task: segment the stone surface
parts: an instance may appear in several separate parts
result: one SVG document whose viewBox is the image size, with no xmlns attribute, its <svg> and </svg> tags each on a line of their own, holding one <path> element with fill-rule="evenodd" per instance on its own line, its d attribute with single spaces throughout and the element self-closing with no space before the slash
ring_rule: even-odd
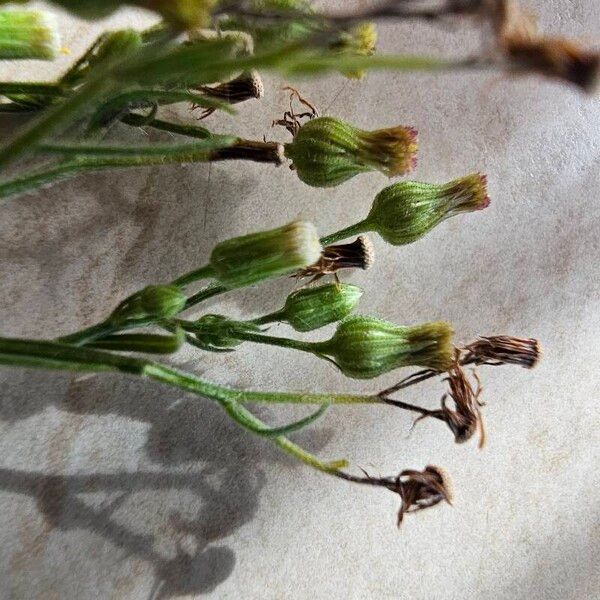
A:
<svg viewBox="0 0 600 600">
<path fill-rule="evenodd" d="M 480 334 L 511 333 L 540 338 L 546 350 L 537 370 L 488 369 L 484 375 L 489 445 L 483 450 L 453 444 L 449 432 L 437 422 L 423 422 L 410 434 L 410 416 L 384 408 L 336 407 L 297 441 L 326 458 L 346 457 L 376 474 L 441 463 L 454 475 L 456 503 L 408 518 L 400 532 L 394 526 L 397 499 L 387 493 L 344 485 L 292 462 L 269 444 L 240 430 L 214 405 L 153 384 L 116 376 L 82 377 L 5 368 L 0 371 L 0 599 L 254 598 L 263 600 L 334 598 L 591 600 L 600 596 L 599 411 L 600 268 L 598 259 L 600 106 L 597 100 L 551 82 L 486 74 L 441 75 L 376 73 L 359 83 L 338 77 L 293 83 L 322 111 L 370 129 L 404 122 L 420 129 L 421 150 L 416 179 L 439 182 L 479 169 L 488 174 L 493 203 L 486 211 L 448 221 L 423 240 L 406 248 L 392 248 L 375 239 L 378 260 L 371 271 L 346 278 L 367 288 L 360 311 L 404 323 L 443 318 L 453 323 L 461 342 Z M 334 190 L 308 189 L 287 169 L 252 164 L 182 165 L 81 177 L 0 205 L 0 302 L 2 335 L 54 337 L 102 319 L 118 300 L 147 283 L 162 282 L 201 263 L 216 240 L 300 218 L 314 220 L 323 233 L 360 218 L 386 180 L 377 174 L 363 175 Z M 217 382 L 247 388 L 306 390 L 371 390 L 374 383 L 347 382 L 324 363 L 286 351 L 246 345 L 224 357 L 185 352 L 172 360 Z M 381 26 L 381 51 L 466 53 L 478 44 L 473 29 L 397 24 Z M 205 123 L 221 131 L 286 140 L 286 134 L 269 126 L 288 106 L 282 80 L 265 76 L 266 98 L 240 107 L 237 117 L 213 117 Z M 600 8 L 595 0 L 540 0 L 532 3 L 546 29 L 582 37 L 599 32 Z M 60 16 L 61 29 L 72 54 L 53 68 L 37 63 L 1 65 L 1 77 L 50 78 L 94 39 L 92 27 Z M 277 308 L 293 284 L 281 281 L 227 297 L 209 309 L 234 315 L 257 315 Z M 406 394 L 406 400 L 436 404 L 442 389 L 434 384 Z M 303 410 L 258 407 L 258 413 L 272 422 L 285 422 Z M 147 22 L 145 13 L 125 13 L 112 18 L 112 24 Z M 143 140 L 147 134 L 121 128 L 112 133 L 117 140 Z M 15 128 L 15 119 L 1 118 L 2 138 Z M 175 117 L 193 119 L 187 108 L 180 106 Z M 393 383 L 397 373 L 375 385 Z"/>
</svg>

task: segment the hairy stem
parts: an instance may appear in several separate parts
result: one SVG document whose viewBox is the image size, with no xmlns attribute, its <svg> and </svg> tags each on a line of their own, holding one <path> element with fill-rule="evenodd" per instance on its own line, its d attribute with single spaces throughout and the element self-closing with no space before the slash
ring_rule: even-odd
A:
<svg viewBox="0 0 600 600">
<path fill-rule="evenodd" d="M 368 225 L 366 220 L 360 222 L 347 227 L 334 233 L 328 235 L 321 238 L 320 241 L 323 246 L 327 246 L 356 235 L 369 231 Z"/>
</svg>

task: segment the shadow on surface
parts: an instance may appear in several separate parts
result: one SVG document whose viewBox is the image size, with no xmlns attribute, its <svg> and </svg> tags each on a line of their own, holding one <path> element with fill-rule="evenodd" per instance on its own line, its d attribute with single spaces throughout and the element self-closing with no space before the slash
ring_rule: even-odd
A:
<svg viewBox="0 0 600 600">
<path fill-rule="evenodd" d="M 155 575 L 155 598 L 169 598 L 180 595 L 208 593 L 230 576 L 236 563 L 234 551 L 218 543 L 255 517 L 264 480 L 261 462 L 295 464 L 267 441 L 254 437 L 229 420 L 218 405 L 157 384 L 113 375 L 80 379 L 60 374 L 16 369 L 0 405 L 0 418 L 13 423 L 51 405 L 74 414 L 114 415 L 149 424 L 145 453 L 161 468 L 155 472 L 118 472 L 110 474 L 56 475 L 0 468 L 0 490 L 28 495 L 34 499 L 38 509 L 50 528 L 61 530 L 85 529 L 104 538 L 127 555 L 135 556 L 151 564 Z M 178 494 L 192 493 L 201 505 L 193 517 L 185 517 L 165 500 L 152 507 L 143 502 L 136 502 L 132 495 L 144 491 L 153 493 L 172 489 Z M 144 534 L 128 528 L 129 521 L 146 523 L 154 518 L 166 519 L 165 527 L 183 539 L 193 540 L 194 551 L 177 542 L 175 557 L 167 557 L 155 549 L 158 530 L 146 525 Z M 315 429 L 295 435 L 295 439 L 314 451 L 324 447 L 332 436 L 332 431 Z M 106 500 L 100 509 L 91 505 L 80 494 L 101 493 Z M 22 378 L 28 378 L 29 388 L 54 390 L 48 395 L 40 394 L 34 398 L 26 393 Z M 127 519 L 122 523 L 114 516 L 127 501 Z"/>
</svg>

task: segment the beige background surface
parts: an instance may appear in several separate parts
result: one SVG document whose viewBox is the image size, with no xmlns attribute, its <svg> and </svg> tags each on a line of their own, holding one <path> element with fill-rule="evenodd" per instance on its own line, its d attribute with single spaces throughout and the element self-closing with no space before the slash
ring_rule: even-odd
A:
<svg viewBox="0 0 600 600">
<path fill-rule="evenodd" d="M 450 433 L 437 422 L 424 422 L 409 436 L 410 416 L 389 409 L 335 408 L 297 440 L 326 458 L 344 457 L 374 472 L 388 473 L 433 462 L 444 465 L 454 475 L 456 504 L 409 518 L 400 532 L 394 526 L 397 498 L 383 492 L 347 486 L 293 463 L 268 444 L 238 429 L 213 405 L 157 385 L 115 376 L 86 378 L 13 369 L 0 370 L 0 599 L 147 599 L 154 591 L 162 598 L 326 599 L 589 600 L 600 597 L 599 441 L 600 269 L 598 258 L 600 103 L 573 90 L 533 78 L 510 79 L 480 74 L 454 76 L 375 74 L 358 84 L 338 76 L 296 84 L 322 110 L 368 129 L 404 123 L 420 129 L 421 150 L 416 179 L 440 182 L 478 169 L 488 173 L 493 204 L 482 213 L 450 220 L 414 246 L 397 249 L 375 240 L 378 258 L 373 270 L 346 278 L 367 288 L 360 311 L 404 323 L 443 318 L 454 323 L 460 342 L 481 334 L 508 333 L 538 337 L 545 346 L 544 362 L 533 372 L 509 368 L 484 372 L 489 443 L 485 449 L 453 445 Z M 0 205 L 0 328 L 2 335 L 52 337 L 100 320 L 118 300 L 147 283 L 162 282 L 203 262 L 216 240 L 300 218 L 314 220 L 323 233 L 361 218 L 386 180 L 378 174 L 363 175 L 334 190 L 308 189 L 288 169 L 249 164 L 175 166 L 81 177 Z M 345 381 L 326 364 L 285 351 L 247 345 L 224 357 L 188 352 L 173 361 L 215 381 L 241 387 L 301 390 L 370 390 L 373 384 Z M 470 28 L 395 25 L 381 26 L 381 51 L 467 52 L 478 44 Z M 269 127 L 288 105 L 281 80 L 265 77 L 266 99 L 240 107 L 237 119 L 222 116 L 206 122 L 216 130 L 286 140 L 285 133 Z M 533 3 L 546 29 L 595 40 L 600 26 L 600 7 L 595 0 L 538 0 Z M 260 314 L 278 307 L 292 284 L 284 281 L 226 297 L 217 310 L 236 316 Z M 65 41 L 75 57 L 94 37 L 88 26 L 60 17 Z M 2 77 L 52 78 L 47 64 L 1 65 Z M 406 394 L 406 400 L 436 403 L 442 389 L 435 384 Z M 281 423 L 303 411 L 261 408 L 260 415 Z M 144 140 L 146 133 L 116 130 L 117 139 Z M 111 21 L 142 23 L 147 15 L 127 13 Z M 2 136 L 14 129 L 15 119 L 0 119 Z M 193 118 L 183 106 L 175 111 L 183 119 Z"/>
</svg>

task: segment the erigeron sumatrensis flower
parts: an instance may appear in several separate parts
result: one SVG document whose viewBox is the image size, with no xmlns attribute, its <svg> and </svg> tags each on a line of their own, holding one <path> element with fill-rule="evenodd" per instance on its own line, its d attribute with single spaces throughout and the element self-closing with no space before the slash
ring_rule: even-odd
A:
<svg viewBox="0 0 600 600">
<path fill-rule="evenodd" d="M 211 274 L 223 285 L 230 288 L 247 286 L 272 277 L 289 274 L 313 264 L 319 260 L 322 248 L 316 229 L 312 223 L 301 221 L 296 221 L 282 227 L 230 239 L 217 244 L 211 253 L 210 262 Z"/>
<path fill-rule="evenodd" d="M 373 378 L 395 369 L 407 366 L 418 366 L 437 371 L 445 371 L 452 365 L 454 354 L 452 343 L 453 330 L 446 322 L 433 322 L 412 326 L 399 326 L 370 316 L 350 316 L 340 323 L 331 339 L 324 342 L 315 342 L 313 347 L 316 354 L 329 358 L 346 376 L 361 379 Z"/>
<path fill-rule="evenodd" d="M 387 242 L 393 245 L 402 245 L 412 243 L 425 235 L 443 221 L 454 216 L 484 209 L 490 205 L 490 199 L 487 193 L 487 178 L 478 172 L 454 180 L 445 184 L 434 184 L 411 181 L 400 182 L 387 187 L 377 194 L 367 217 L 362 221 L 324 238 L 322 243 L 327 244 L 364 232 L 376 232 Z"/>
<path fill-rule="evenodd" d="M 314 187 L 330 187 L 338 185 L 361 173 L 377 170 L 389 177 L 403 175 L 411 171 L 416 165 L 416 153 L 418 148 L 417 133 L 412 127 L 400 126 L 371 131 L 361 130 L 348 123 L 332 117 L 318 117 L 307 122 L 299 127 L 292 142 L 285 145 L 285 154 L 291 160 L 299 178 L 305 183 Z"/>
<path fill-rule="evenodd" d="M 364 291 L 359 287 L 351 284 L 333 283 L 298 290 L 287 297 L 284 307 L 280 313 L 280 320 L 284 321 L 291 325 L 296 331 L 305 332 L 314 330 L 347 317 L 355 309 Z"/>
</svg>

